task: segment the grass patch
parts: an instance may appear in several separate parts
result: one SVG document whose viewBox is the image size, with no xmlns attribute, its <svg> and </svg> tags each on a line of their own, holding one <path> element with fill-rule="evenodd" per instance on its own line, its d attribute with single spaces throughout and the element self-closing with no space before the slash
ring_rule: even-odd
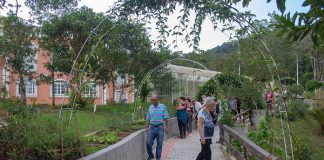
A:
<svg viewBox="0 0 324 160">
<path fill-rule="evenodd" d="M 324 160 L 324 137 L 322 134 L 321 136 L 320 124 L 311 115 L 307 114 L 304 118 L 297 118 L 293 121 L 290 122 L 290 126 L 292 133 L 293 136 L 297 141 L 300 145 L 300 147 L 307 147 L 311 153 L 314 160 Z M 280 138 L 282 134 L 282 130 L 279 128 L 280 124 L 280 119 L 276 118 L 275 121 L 276 124 L 275 133 L 278 137 L 277 144 L 281 145 L 283 149 L 283 140 L 284 139 Z M 288 130 L 286 126 L 286 124 L 284 124 L 285 129 L 286 133 L 287 134 Z M 288 134 L 286 137 L 287 143 L 289 139 Z M 294 144 L 294 147 L 296 147 L 296 144 Z M 284 119 L 284 123 L 286 123 L 285 121 Z"/>
<path fill-rule="evenodd" d="M 79 157 L 80 146 L 81 146 L 84 154 L 88 155 L 115 143 L 137 130 L 144 128 L 146 125 L 146 121 L 140 120 L 133 122 L 132 117 L 134 106 L 133 104 L 120 104 L 98 105 L 95 114 L 93 111 L 93 106 L 87 106 L 86 108 L 73 111 L 72 118 L 69 110 L 65 110 L 58 119 L 60 111 L 59 107 L 55 108 L 46 105 L 28 106 L 28 107 L 17 101 L 5 100 L 7 101 L 0 101 L 0 110 L 6 115 L 10 112 L 13 117 L 18 117 L 19 123 L 9 120 L 12 127 L 9 127 L 1 131 L 8 136 L 2 137 L 0 136 L 0 143 L 6 144 L 9 142 L 10 147 L 0 147 L 0 151 L 7 153 L 3 158 L 9 158 L 15 155 L 14 159 L 23 159 L 32 152 L 36 159 L 41 153 L 41 157 L 47 159 L 55 159 L 60 157 L 61 145 L 61 132 L 63 127 L 64 133 L 64 157 L 74 159 Z M 24 141 L 20 141 L 14 142 L 15 137 L 9 135 L 20 135 L 20 132 L 23 136 Z M 144 116 L 148 106 L 148 104 L 143 104 L 144 108 L 143 114 Z M 173 106 L 168 106 L 171 112 L 170 114 L 172 117 L 174 108 Z M 21 150 L 27 152 L 20 154 Z M 18 147 L 20 146 L 25 146 L 24 149 Z"/>
</svg>

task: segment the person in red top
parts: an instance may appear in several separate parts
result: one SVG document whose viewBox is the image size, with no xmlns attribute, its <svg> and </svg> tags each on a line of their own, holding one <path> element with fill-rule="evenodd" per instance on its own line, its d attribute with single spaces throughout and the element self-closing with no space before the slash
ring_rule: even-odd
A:
<svg viewBox="0 0 324 160">
<path fill-rule="evenodd" d="M 273 98 L 273 94 L 269 88 L 268 92 L 264 95 L 264 98 L 268 107 L 269 110 L 272 110 L 273 109 L 272 104 Z"/>
</svg>

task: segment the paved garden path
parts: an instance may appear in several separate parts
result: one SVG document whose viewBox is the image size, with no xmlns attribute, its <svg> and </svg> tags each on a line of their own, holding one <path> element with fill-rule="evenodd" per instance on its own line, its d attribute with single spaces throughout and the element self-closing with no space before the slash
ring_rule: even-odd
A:
<svg viewBox="0 0 324 160">
<path fill-rule="evenodd" d="M 201 145 L 199 141 L 199 138 L 197 130 L 193 130 L 193 132 L 185 139 L 175 138 L 171 138 L 166 140 L 163 145 L 162 160 L 195 160 L 201 149 Z M 214 143 L 211 145 L 212 155 L 212 160 L 224 160 L 228 159 L 226 155 L 221 151 L 220 144 L 216 143 L 216 142 L 219 138 L 219 130 L 217 125 L 215 128 L 214 137 L 212 141 Z"/>
</svg>

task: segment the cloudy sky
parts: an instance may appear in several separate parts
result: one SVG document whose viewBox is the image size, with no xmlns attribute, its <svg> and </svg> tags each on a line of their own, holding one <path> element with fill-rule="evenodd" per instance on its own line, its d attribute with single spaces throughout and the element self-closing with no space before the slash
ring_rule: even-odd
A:
<svg viewBox="0 0 324 160">
<path fill-rule="evenodd" d="M 225 34 L 218 30 L 214 30 L 212 23 L 207 19 L 203 24 L 201 35 L 201 39 L 199 47 L 204 50 L 210 49 L 218 45 L 220 45 L 228 40 L 228 33 Z M 266 0 L 252 0 L 252 1 L 248 8 L 243 8 L 239 6 L 239 10 L 249 10 L 258 17 L 256 19 L 263 19 L 268 18 L 267 14 L 277 10 L 275 0 L 270 3 L 266 3 Z M 104 12 L 108 10 L 109 6 L 113 5 L 116 0 L 82 0 L 79 2 L 79 6 L 83 6 L 83 5 L 87 6 L 91 8 L 97 12 Z M 300 7 L 304 0 L 286 0 L 287 11 L 293 12 L 298 11 L 305 11 L 308 9 Z M 170 48 L 176 51 L 180 51 L 187 52 L 192 51 L 192 48 L 189 48 L 189 45 L 181 42 L 181 38 L 178 38 L 178 48 Z M 169 17 L 168 24 L 172 25 L 176 25 L 178 23 L 176 17 L 179 15 L 175 13 L 174 15 Z M 23 8 L 21 13 L 18 15 L 25 18 L 29 17 L 27 8 Z M 158 35 L 157 31 L 153 30 L 149 31 L 150 36 L 153 41 Z M 167 41 L 171 43 L 176 38 L 174 37 L 169 37 Z M 4 15 L 6 11 L 2 11 L 1 14 Z M 12 1 L 14 2 L 16 0 L 8 0 L 9 2 Z M 155 28 L 154 26 L 150 26 L 151 28 Z M 20 0 L 18 1 L 24 1 Z"/>
</svg>

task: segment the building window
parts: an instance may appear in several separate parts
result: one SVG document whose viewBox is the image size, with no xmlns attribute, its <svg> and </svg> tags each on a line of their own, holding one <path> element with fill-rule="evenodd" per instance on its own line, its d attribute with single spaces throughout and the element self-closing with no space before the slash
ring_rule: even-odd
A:
<svg viewBox="0 0 324 160">
<path fill-rule="evenodd" d="M 36 81 L 32 80 L 25 80 L 25 84 L 26 94 L 27 97 L 32 97 L 37 96 L 37 88 Z M 17 87 L 16 87 L 17 89 L 16 94 L 17 92 L 17 96 L 21 96 L 21 87 L 22 87 L 19 81 L 17 83 Z"/>
<path fill-rule="evenodd" d="M 99 89 L 97 85 L 95 84 L 97 83 L 91 82 L 86 82 L 86 83 L 83 88 L 83 96 L 88 97 L 98 97 L 98 91 Z"/>
<path fill-rule="evenodd" d="M 119 90 L 115 92 L 115 102 L 121 102 L 126 103 L 127 101 L 127 92 L 123 91 L 123 92 L 120 90 Z"/>
<path fill-rule="evenodd" d="M 67 91 L 67 85 L 66 81 L 62 80 L 56 80 L 54 83 L 54 92 L 55 96 L 65 96 Z"/>
<path fill-rule="evenodd" d="M 127 83 L 127 76 L 126 75 L 122 75 L 118 74 L 117 76 L 116 83 L 118 85 L 122 85 Z"/>
<path fill-rule="evenodd" d="M 37 70 L 37 49 L 38 47 L 34 44 L 32 44 L 31 48 L 34 53 L 35 54 L 32 54 L 25 58 L 25 70 L 27 71 L 36 72 Z"/>
</svg>

